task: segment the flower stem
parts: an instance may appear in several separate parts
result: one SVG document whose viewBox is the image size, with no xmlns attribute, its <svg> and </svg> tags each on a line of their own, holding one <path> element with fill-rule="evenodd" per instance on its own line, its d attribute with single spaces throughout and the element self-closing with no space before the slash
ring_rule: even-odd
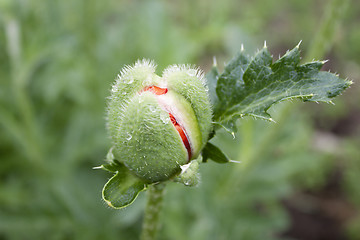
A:
<svg viewBox="0 0 360 240">
<path fill-rule="evenodd" d="M 340 27 L 344 18 L 350 2 L 349 0 L 330 0 L 327 4 L 324 10 L 323 18 L 320 26 L 314 30 L 316 31 L 311 45 L 309 48 L 307 56 L 305 58 L 305 62 L 311 61 L 314 59 L 322 59 L 329 51 L 333 45 L 335 41 L 336 34 Z"/>
<path fill-rule="evenodd" d="M 162 184 L 158 184 L 150 186 L 148 190 L 148 196 L 147 203 L 145 211 L 143 226 L 142 227 L 141 240 L 152 240 L 156 239 L 156 235 L 158 231 L 159 227 L 159 214 L 161 210 L 162 204 L 163 196 L 165 185 L 163 182 Z"/>
</svg>

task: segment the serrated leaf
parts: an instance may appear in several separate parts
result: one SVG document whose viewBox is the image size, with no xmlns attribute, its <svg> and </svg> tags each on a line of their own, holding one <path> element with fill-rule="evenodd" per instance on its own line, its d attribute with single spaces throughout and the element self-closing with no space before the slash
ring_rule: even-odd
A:
<svg viewBox="0 0 360 240">
<path fill-rule="evenodd" d="M 248 57 L 242 51 L 230 61 L 225 67 L 224 71 L 218 78 L 216 89 L 216 94 L 218 99 L 217 103 L 214 107 L 214 119 L 218 119 L 224 112 L 234 104 L 235 100 L 239 98 L 238 94 L 242 92 L 244 87 L 243 75 L 250 61 Z"/>
<path fill-rule="evenodd" d="M 270 115 L 267 112 L 271 105 L 287 99 L 291 99 L 298 98 L 304 101 L 315 101 L 330 102 L 333 97 L 337 96 L 345 89 L 350 86 L 351 82 L 340 78 L 332 73 L 319 71 L 325 62 L 316 61 L 300 65 L 300 52 L 297 45 L 293 50 L 289 51 L 282 57 L 274 63 L 272 57 L 266 47 L 259 51 L 251 61 L 242 52 L 231 61 L 225 68 L 224 72 L 219 77 L 216 92 L 218 99 L 218 103 L 214 109 L 214 121 L 233 130 L 237 129 L 230 127 L 238 118 L 244 116 L 251 116 L 268 120 L 272 120 Z"/>
<path fill-rule="evenodd" d="M 206 73 L 207 84 L 209 91 L 210 100 L 213 106 L 216 106 L 218 103 L 218 98 L 216 92 L 216 88 L 219 75 L 218 69 L 217 68 L 215 64 L 207 74 Z"/>
<path fill-rule="evenodd" d="M 230 161 L 226 155 L 216 146 L 209 142 L 208 141 L 202 152 L 203 160 L 205 162 L 208 160 L 206 159 L 210 159 L 218 163 L 227 163 Z"/>
<path fill-rule="evenodd" d="M 240 116 L 236 117 L 237 116 L 232 116 L 234 117 L 226 121 L 218 122 L 214 122 L 214 125 L 215 129 L 218 129 L 219 127 L 223 129 L 230 134 L 234 136 L 237 131 L 237 129 L 236 120 L 241 117 Z"/>
<path fill-rule="evenodd" d="M 123 164 L 119 163 L 117 167 L 119 169 L 117 172 L 105 185 L 102 192 L 102 196 L 105 202 L 111 207 L 118 209 L 123 208 L 131 204 L 135 200 L 139 193 L 145 189 L 147 185 L 143 181 L 131 174 L 127 168 Z"/>
</svg>

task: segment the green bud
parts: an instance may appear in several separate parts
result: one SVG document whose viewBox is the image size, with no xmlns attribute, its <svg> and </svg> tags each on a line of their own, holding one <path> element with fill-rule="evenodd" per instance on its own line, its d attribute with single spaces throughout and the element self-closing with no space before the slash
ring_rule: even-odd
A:
<svg viewBox="0 0 360 240">
<path fill-rule="evenodd" d="M 212 113 L 203 75 L 201 71 L 188 66 L 171 66 L 166 69 L 161 77 L 155 74 L 155 65 L 151 62 L 145 60 L 136 62 L 134 66 L 124 68 L 112 87 L 111 93 L 108 104 L 107 127 L 113 142 L 113 151 L 116 159 L 120 161 L 134 174 L 146 182 L 151 183 L 168 180 L 180 173 L 182 166 L 197 158 L 207 141 L 211 128 Z"/>
</svg>

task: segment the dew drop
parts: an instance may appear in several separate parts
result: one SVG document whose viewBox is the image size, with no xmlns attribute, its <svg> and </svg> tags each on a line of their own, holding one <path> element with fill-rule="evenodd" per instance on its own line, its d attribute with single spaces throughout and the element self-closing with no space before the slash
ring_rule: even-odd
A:
<svg viewBox="0 0 360 240">
<path fill-rule="evenodd" d="M 166 112 L 162 112 L 160 113 L 160 117 L 161 121 L 165 124 L 168 124 L 170 122 L 170 118 L 168 113 Z"/>
<path fill-rule="evenodd" d="M 196 76 L 196 70 L 192 69 L 191 68 L 188 72 L 188 75 L 194 77 L 192 76 Z"/>
<path fill-rule="evenodd" d="M 188 179 L 184 181 L 184 185 L 188 186 L 192 184 L 192 183 L 191 179 Z"/>
<path fill-rule="evenodd" d="M 127 84 L 130 84 L 134 82 L 134 78 L 131 76 L 128 77 L 128 78 L 123 81 Z"/>
<path fill-rule="evenodd" d="M 118 87 L 115 85 L 114 85 L 111 90 L 112 93 L 116 93 L 118 91 Z"/>
<path fill-rule="evenodd" d="M 150 111 L 154 113 L 156 110 L 155 106 L 151 105 L 150 104 L 149 109 Z"/>
<path fill-rule="evenodd" d="M 126 140 L 128 140 L 128 141 L 132 139 L 132 135 L 129 133 L 127 133 Z"/>
</svg>

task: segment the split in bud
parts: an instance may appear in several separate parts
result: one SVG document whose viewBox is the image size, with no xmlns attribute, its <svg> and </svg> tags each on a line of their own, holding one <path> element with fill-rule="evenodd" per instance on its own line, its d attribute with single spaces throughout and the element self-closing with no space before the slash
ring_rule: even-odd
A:
<svg viewBox="0 0 360 240">
<path fill-rule="evenodd" d="M 171 122 L 174 126 L 178 132 L 188 153 L 188 160 L 190 160 L 192 155 L 192 153 L 188 138 L 184 130 L 179 124 L 171 112 L 169 112 L 169 115 Z M 145 87 L 141 92 L 149 91 L 155 94 L 156 95 L 162 95 L 167 93 L 169 89 L 165 88 L 161 88 L 156 86 L 148 86 L 150 87 Z"/>
</svg>

